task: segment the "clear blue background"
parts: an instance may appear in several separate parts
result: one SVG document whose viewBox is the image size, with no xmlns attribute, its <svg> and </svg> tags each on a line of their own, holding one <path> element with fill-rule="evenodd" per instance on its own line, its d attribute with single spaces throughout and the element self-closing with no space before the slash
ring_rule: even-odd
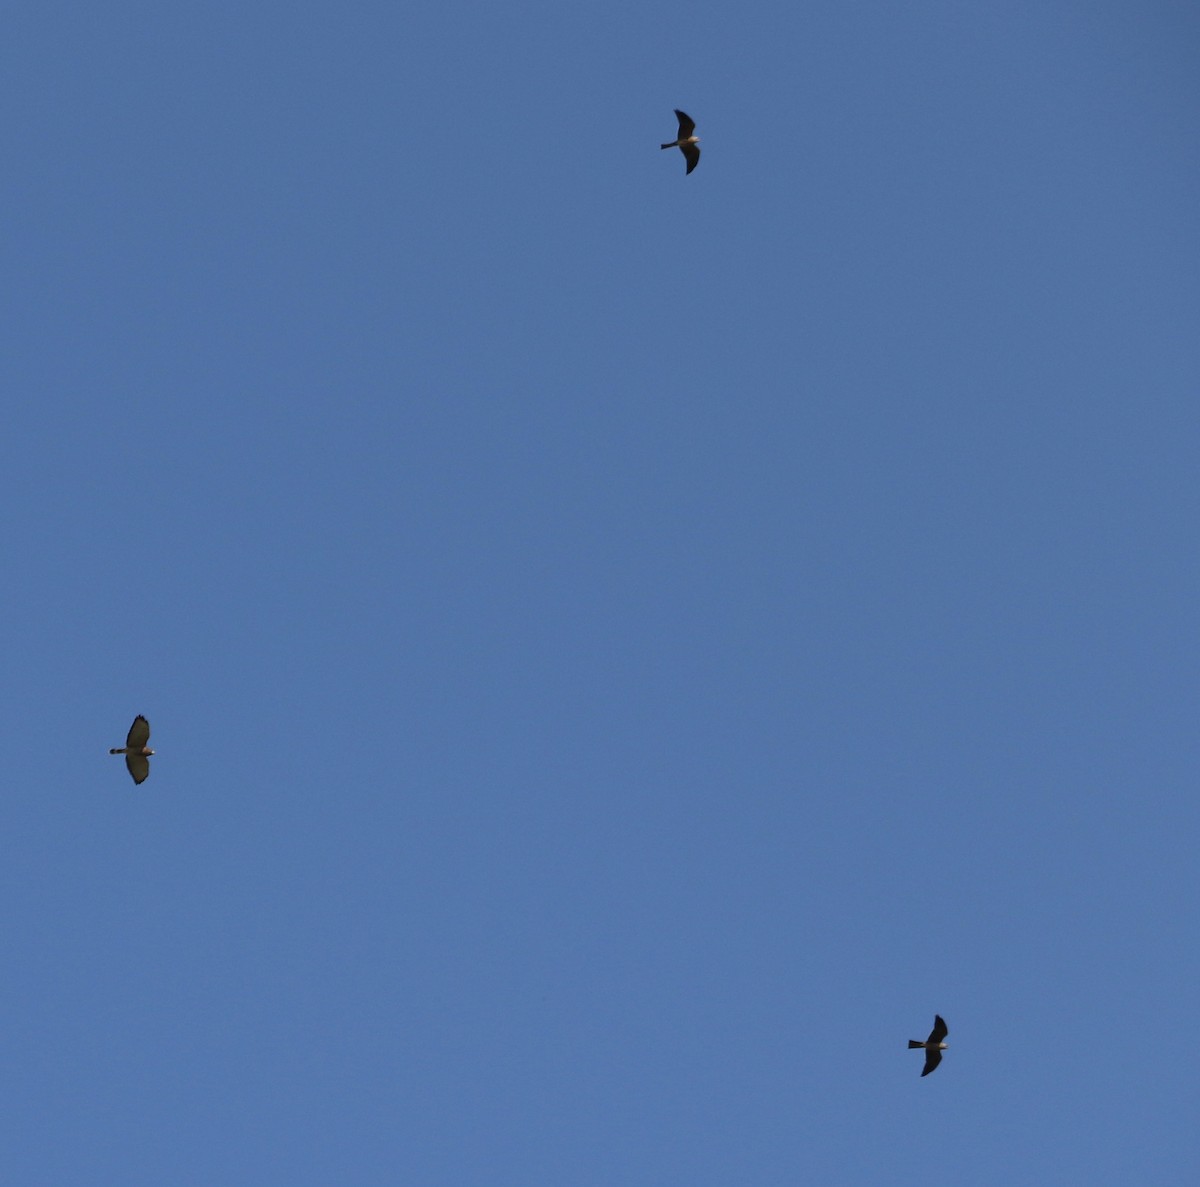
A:
<svg viewBox="0 0 1200 1187">
<path fill-rule="evenodd" d="M 3 483 L 6 789 L 2 802 L 1 1178 L 24 1187 L 77 1183 L 621 1187 L 840 1184 L 1196 1183 L 1198 1170 L 1197 697 L 1200 326 L 1200 10 L 1191 2 L 482 3 L 41 2 L 10 11 L 3 45 Z M 138 789 L 108 754 L 140 711 L 153 722 L 152 776 Z M 928 1033 L 935 1010 L 950 1023 L 950 1052 L 932 1078 L 904 1044 Z M 704 158 L 690 177 L 671 139 L 676 105 L 696 118 Z"/>
</svg>

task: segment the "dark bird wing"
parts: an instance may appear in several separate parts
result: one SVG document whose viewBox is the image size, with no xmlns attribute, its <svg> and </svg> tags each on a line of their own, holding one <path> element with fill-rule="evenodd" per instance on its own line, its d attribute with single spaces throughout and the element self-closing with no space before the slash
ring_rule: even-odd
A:
<svg viewBox="0 0 1200 1187">
<path fill-rule="evenodd" d="M 685 139 L 689 137 L 694 133 L 695 123 L 687 114 L 677 109 L 674 110 L 679 122 L 679 139 Z"/>
<path fill-rule="evenodd" d="M 146 780 L 150 772 L 148 758 L 139 754 L 130 754 L 126 756 L 127 768 L 135 784 L 139 784 Z"/>
<path fill-rule="evenodd" d="M 928 1041 L 932 1043 L 941 1043 L 948 1033 L 948 1029 L 944 1021 L 940 1015 L 935 1015 L 935 1023 L 933 1029 L 930 1034 Z"/>
<path fill-rule="evenodd" d="M 698 163 L 700 156 L 700 148 L 694 144 L 685 144 L 680 147 L 687 161 L 686 174 L 690 174 L 695 168 Z"/>
<path fill-rule="evenodd" d="M 140 748 L 144 747 L 148 741 L 150 734 L 150 725 L 144 716 L 138 715 L 134 720 L 127 737 L 127 747 Z"/>
<path fill-rule="evenodd" d="M 942 1060 L 942 1052 L 936 1048 L 927 1048 L 925 1064 L 921 1076 L 923 1077 L 935 1070 Z"/>
</svg>

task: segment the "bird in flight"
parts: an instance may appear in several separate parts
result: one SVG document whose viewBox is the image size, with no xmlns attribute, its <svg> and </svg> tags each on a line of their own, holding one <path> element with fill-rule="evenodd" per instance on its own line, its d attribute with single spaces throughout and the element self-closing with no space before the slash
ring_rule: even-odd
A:
<svg viewBox="0 0 1200 1187">
<path fill-rule="evenodd" d="M 687 114 L 675 108 L 675 113 L 679 122 L 678 138 L 674 141 L 660 145 L 661 149 L 680 148 L 687 162 L 686 174 L 690 174 L 698 163 L 700 156 L 700 150 L 698 146 L 699 138 L 694 135 L 695 123 Z"/>
<path fill-rule="evenodd" d="M 935 1070 L 941 1061 L 943 1051 L 949 1046 L 943 1041 L 948 1033 L 948 1028 L 940 1015 L 935 1015 L 935 1021 L 934 1026 L 928 1038 L 925 1042 L 910 1040 L 908 1044 L 909 1049 L 922 1048 L 926 1051 L 925 1065 L 921 1074 L 922 1078 Z"/>
<path fill-rule="evenodd" d="M 128 733 L 125 747 L 109 749 L 111 755 L 125 754 L 127 768 L 135 784 L 141 784 L 150 774 L 148 758 L 155 752 L 147 746 L 150 734 L 150 727 L 146 718 L 139 714 L 134 720 Z"/>
</svg>

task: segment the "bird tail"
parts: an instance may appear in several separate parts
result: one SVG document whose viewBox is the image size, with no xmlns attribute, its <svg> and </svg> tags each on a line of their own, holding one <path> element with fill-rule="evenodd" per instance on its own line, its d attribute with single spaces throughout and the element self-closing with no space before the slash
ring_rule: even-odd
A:
<svg viewBox="0 0 1200 1187">
<path fill-rule="evenodd" d="M 110 755 L 115 755 L 125 753 L 125 751 L 121 749 L 114 749 L 109 750 Z"/>
<path fill-rule="evenodd" d="M 672 148 L 678 146 L 676 142 L 673 142 L 660 145 L 660 149 L 667 149 Z"/>
<path fill-rule="evenodd" d="M 909 1040 L 908 1045 L 909 1049 L 919 1048 L 923 1048 L 925 1044 L 919 1041 Z"/>
</svg>

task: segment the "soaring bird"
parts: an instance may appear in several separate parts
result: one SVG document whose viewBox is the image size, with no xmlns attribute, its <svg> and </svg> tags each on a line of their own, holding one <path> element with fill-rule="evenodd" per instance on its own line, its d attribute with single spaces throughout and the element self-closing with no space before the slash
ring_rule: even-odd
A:
<svg viewBox="0 0 1200 1187">
<path fill-rule="evenodd" d="M 678 140 L 660 145 L 663 150 L 679 146 L 687 161 L 686 174 L 690 174 L 698 163 L 700 156 L 700 150 L 698 146 L 699 138 L 694 135 L 695 123 L 687 114 L 675 108 L 675 114 L 679 120 Z"/>
<path fill-rule="evenodd" d="M 125 747 L 109 749 L 111 755 L 125 754 L 127 768 L 135 784 L 141 784 L 150 774 L 148 757 L 156 753 L 146 745 L 150 735 L 150 725 L 144 716 L 138 715 L 134 720 L 128 733 Z"/>
<path fill-rule="evenodd" d="M 925 1042 L 910 1040 L 908 1044 L 909 1049 L 924 1048 L 926 1053 L 925 1065 L 921 1074 L 922 1078 L 934 1071 L 942 1060 L 942 1051 L 949 1047 L 943 1040 L 948 1033 L 948 1028 L 940 1015 L 935 1015 L 935 1022 L 932 1030 L 928 1038 Z"/>
</svg>

